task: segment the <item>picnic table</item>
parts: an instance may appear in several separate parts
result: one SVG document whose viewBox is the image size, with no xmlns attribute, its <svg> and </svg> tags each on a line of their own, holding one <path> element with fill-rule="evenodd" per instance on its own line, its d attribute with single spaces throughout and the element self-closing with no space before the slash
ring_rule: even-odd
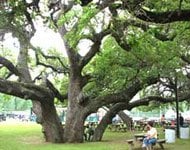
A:
<svg viewBox="0 0 190 150">
<path fill-rule="evenodd" d="M 127 130 L 127 126 L 123 123 L 118 123 L 116 124 L 111 124 L 108 128 L 112 131 L 121 131 L 126 132 Z"/>
<path fill-rule="evenodd" d="M 147 122 L 145 121 L 139 120 L 141 121 L 135 121 L 134 124 L 134 128 L 139 131 L 143 131 L 145 129 Z"/>
<path fill-rule="evenodd" d="M 129 145 L 130 146 L 129 149 L 132 150 L 136 142 L 137 143 L 138 141 L 138 144 L 139 142 L 141 147 L 143 140 L 146 136 L 145 133 L 136 133 L 138 134 L 134 134 L 134 139 L 128 139 L 127 142 Z M 162 150 L 164 149 L 164 148 L 163 144 L 167 141 L 164 139 L 157 139 L 156 143 L 152 145 L 152 147 L 156 145 L 157 143 L 159 145 Z"/>
<path fill-rule="evenodd" d="M 143 133 L 137 133 L 139 134 L 134 134 L 134 137 L 135 141 L 141 141 L 147 136 Z"/>
</svg>

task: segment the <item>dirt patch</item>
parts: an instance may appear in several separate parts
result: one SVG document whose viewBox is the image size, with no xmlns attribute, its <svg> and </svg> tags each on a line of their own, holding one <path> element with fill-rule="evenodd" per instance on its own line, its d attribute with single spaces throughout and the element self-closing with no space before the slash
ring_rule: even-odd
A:
<svg viewBox="0 0 190 150">
<path fill-rule="evenodd" d="M 31 136 L 29 137 L 21 138 L 20 141 L 25 144 L 29 144 L 36 145 L 41 144 L 45 144 L 45 141 L 43 140 L 44 139 L 38 136 Z"/>
</svg>

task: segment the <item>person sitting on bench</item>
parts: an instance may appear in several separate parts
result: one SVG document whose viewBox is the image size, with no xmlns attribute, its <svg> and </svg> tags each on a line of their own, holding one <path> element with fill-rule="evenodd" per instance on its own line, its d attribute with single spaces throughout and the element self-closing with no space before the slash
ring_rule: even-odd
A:
<svg viewBox="0 0 190 150">
<path fill-rule="evenodd" d="M 151 150 L 152 149 L 152 145 L 154 145 L 156 143 L 157 139 L 157 132 L 156 128 L 153 127 L 153 122 L 151 121 L 150 120 L 147 124 L 147 128 L 148 130 L 146 134 L 144 140 L 143 138 L 143 143 L 142 147 L 145 148 L 147 149 L 145 150 Z"/>
</svg>

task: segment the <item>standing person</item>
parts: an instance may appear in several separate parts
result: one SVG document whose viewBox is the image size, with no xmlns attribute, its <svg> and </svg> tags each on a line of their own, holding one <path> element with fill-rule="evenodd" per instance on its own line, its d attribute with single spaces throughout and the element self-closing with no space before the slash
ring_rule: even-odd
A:
<svg viewBox="0 0 190 150">
<path fill-rule="evenodd" d="M 151 121 L 150 120 L 147 124 L 147 128 L 148 130 L 145 136 L 147 136 L 143 139 L 143 143 L 142 147 L 145 148 L 147 149 L 145 150 L 151 150 L 152 149 L 152 145 L 156 143 L 157 139 L 157 132 L 156 128 L 153 127 L 153 122 Z"/>
<path fill-rule="evenodd" d="M 88 139 L 88 135 L 89 125 L 88 123 L 85 127 L 84 134 L 84 138 L 86 142 Z"/>
<path fill-rule="evenodd" d="M 166 120 L 165 121 L 165 117 L 164 113 L 161 117 L 160 122 L 161 120 L 161 125 L 164 129 L 165 128 Z"/>
<path fill-rule="evenodd" d="M 182 115 L 181 116 L 181 112 L 179 118 L 179 123 L 181 127 L 182 127 L 184 123 L 184 119 Z"/>
<path fill-rule="evenodd" d="M 88 134 L 88 139 L 86 140 L 91 141 L 94 134 L 95 128 L 94 123 L 92 123 L 89 125 Z"/>
</svg>

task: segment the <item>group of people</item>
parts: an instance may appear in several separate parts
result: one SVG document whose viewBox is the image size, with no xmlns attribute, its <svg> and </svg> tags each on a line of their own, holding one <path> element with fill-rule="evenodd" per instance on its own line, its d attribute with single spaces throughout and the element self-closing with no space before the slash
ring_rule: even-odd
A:
<svg viewBox="0 0 190 150">
<path fill-rule="evenodd" d="M 165 128 L 166 122 L 165 115 L 164 114 L 162 115 L 160 121 L 161 119 L 161 124 L 163 128 Z M 179 115 L 179 125 L 182 126 L 184 125 L 184 119 L 181 113 Z M 175 120 L 172 120 L 171 122 L 171 126 L 175 126 Z"/>
<path fill-rule="evenodd" d="M 151 150 L 152 148 L 152 144 L 153 146 L 156 142 L 158 137 L 157 129 L 154 126 L 154 122 L 152 121 L 150 121 L 146 124 L 147 132 L 145 135 L 145 138 L 143 139 L 143 143 L 142 147 L 145 148 L 147 149 L 145 150 Z M 92 122 L 91 124 L 87 124 L 85 128 L 84 135 L 85 140 L 87 141 L 91 141 L 94 134 L 95 128 L 94 124 Z M 179 122 L 180 126 L 183 126 L 184 122 L 184 119 L 182 115 L 180 113 L 179 118 Z M 163 127 L 165 127 L 166 122 L 165 117 L 166 116 L 162 115 L 161 120 L 160 120 Z"/>
</svg>

